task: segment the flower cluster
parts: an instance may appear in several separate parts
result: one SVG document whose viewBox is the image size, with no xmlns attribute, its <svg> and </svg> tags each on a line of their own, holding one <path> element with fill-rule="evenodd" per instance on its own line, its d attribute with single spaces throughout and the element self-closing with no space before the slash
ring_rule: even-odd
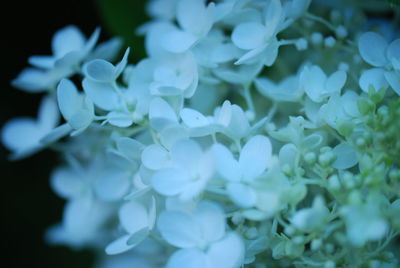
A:
<svg viewBox="0 0 400 268">
<path fill-rule="evenodd" d="M 88 40 L 74 25 L 58 30 L 52 40 L 53 56 L 31 56 L 28 61 L 33 67 L 23 70 L 13 82 L 14 87 L 32 93 L 45 93 L 37 118 L 15 118 L 4 125 L 2 132 L 2 143 L 10 150 L 12 159 L 25 158 L 42 149 L 51 147 L 62 153 L 63 161 L 51 175 L 51 186 L 58 195 L 66 200 L 62 222 L 48 230 L 47 238 L 50 243 L 67 245 L 76 248 L 90 248 L 99 253 L 98 268 L 156 267 L 181 268 L 294 267 L 398 267 L 400 255 L 398 241 L 400 229 L 400 42 L 397 29 L 386 19 L 377 20 L 374 27 L 360 8 L 340 5 L 326 6 L 324 1 L 298 0 L 151 0 L 147 8 L 152 21 L 140 27 L 139 32 L 145 36 L 148 57 L 135 64 L 128 64 L 129 48 L 117 59 L 123 43 L 117 38 L 96 46 L 100 32 L 97 28 Z"/>
</svg>

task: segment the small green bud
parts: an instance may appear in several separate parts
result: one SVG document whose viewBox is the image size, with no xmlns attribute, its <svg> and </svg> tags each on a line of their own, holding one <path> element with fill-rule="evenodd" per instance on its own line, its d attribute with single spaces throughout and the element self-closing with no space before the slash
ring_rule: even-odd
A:
<svg viewBox="0 0 400 268">
<path fill-rule="evenodd" d="M 333 152 L 329 151 L 330 152 L 326 152 L 319 155 L 318 160 L 320 165 L 324 167 L 328 167 L 329 166 L 336 160 L 336 156 Z"/>
<path fill-rule="evenodd" d="M 239 213 L 235 213 L 232 217 L 231 219 L 233 223 L 233 224 L 238 225 L 244 222 L 244 217 Z"/>
<path fill-rule="evenodd" d="M 282 165 L 281 169 L 284 174 L 289 177 L 293 175 L 293 171 L 290 165 L 286 163 L 283 165 Z"/>
<path fill-rule="evenodd" d="M 328 186 L 329 190 L 334 191 L 339 191 L 341 188 L 341 184 L 339 180 L 339 177 L 335 174 L 331 176 L 328 179 Z"/>
<path fill-rule="evenodd" d="M 376 105 L 370 99 L 364 98 L 360 98 L 358 101 L 358 107 L 359 111 L 362 115 L 366 115 L 373 112 L 375 109 Z"/>
<path fill-rule="evenodd" d="M 304 243 L 305 241 L 305 240 L 304 236 L 296 236 L 292 238 L 293 243 L 294 243 L 299 245 Z"/>
<path fill-rule="evenodd" d="M 361 194 L 358 190 L 353 190 L 349 195 L 348 197 L 348 201 L 349 203 L 354 205 L 358 205 L 362 203 L 362 198 Z"/>
<path fill-rule="evenodd" d="M 322 244 L 322 240 L 320 239 L 314 239 L 313 241 L 312 239 L 311 246 L 311 250 L 314 251 L 315 251 L 321 248 Z"/>
<path fill-rule="evenodd" d="M 354 127 L 354 125 L 352 121 L 348 120 L 338 120 L 337 125 L 338 129 L 337 129 L 340 134 L 345 137 L 347 137 L 351 135 L 353 131 Z"/>
<path fill-rule="evenodd" d="M 251 239 L 255 239 L 257 238 L 259 234 L 257 228 L 253 227 L 252 227 L 248 229 L 247 230 L 245 233 L 246 238 Z"/>
<path fill-rule="evenodd" d="M 325 268 L 335 268 L 336 266 L 335 262 L 330 260 L 329 260 L 325 262 L 324 267 Z"/>
<path fill-rule="evenodd" d="M 315 153 L 313 152 L 309 152 L 304 155 L 304 159 L 307 164 L 311 166 L 315 164 L 316 160 L 316 158 L 317 158 Z"/>
<path fill-rule="evenodd" d="M 326 252 L 330 254 L 334 252 L 335 249 L 333 244 L 331 243 L 327 243 L 326 245 L 325 243 L 325 248 Z"/>
<path fill-rule="evenodd" d="M 400 170 L 395 168 L 393 170 L 392 168 L 389 172 L 389 176 L 390 180 L 395 181 L 399 181 L 400 179 Z"/>
<path fill-rule="evenodd" d="M 362 149 L 364 148 L 366 144 L 366 140 L 362 137 L 358 137 L 355 142 L 355 143 L 357 147 L 357 148 Z"/>
<path fill-rule="evenodd" d="M 294 227 L 290 226 L 286 226 L 284 229 L 285 234 L 289 236 L 293 236 L 294 235 L 296 231 Z"/>
</svg>

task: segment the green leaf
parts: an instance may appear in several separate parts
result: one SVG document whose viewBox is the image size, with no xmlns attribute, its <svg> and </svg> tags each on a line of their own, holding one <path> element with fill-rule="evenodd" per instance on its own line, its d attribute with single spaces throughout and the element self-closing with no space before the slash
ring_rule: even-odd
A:
<svg viewBox="0 0 400 268">
<path fill-rule="evenodd" d="M 119 36 L 123 38 L 126 46 L 131 47 L 133 53 L 130 54 L 130 59 L 136 62 L 145 57 L 144 38 L 135 34 L 137 27 L 148 21 L 145 11 L 145 5 L 147 1 L 117 0 L 95 0 L 99 11 L 100 18 L 103 20 L 103 26 L 112 36 Z"/>
</svg>

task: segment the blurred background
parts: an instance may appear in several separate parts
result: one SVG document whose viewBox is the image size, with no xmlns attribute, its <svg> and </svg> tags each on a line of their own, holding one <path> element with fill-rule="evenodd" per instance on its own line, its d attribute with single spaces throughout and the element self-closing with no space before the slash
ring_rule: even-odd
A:
<svg viewBox="0 0 400 268">
<path fill-rule="evenodd" d="M 1 97 L 0 128 L 11 118 L 19 116 L 27 116 L 36 117 L 38 106 L 43 94 L 29 94 L 13 88 L 10 83 L 22 69 L 28 66 L 27 60 L 30 55 L 51 55 L 51 38 L 57 30 L 71 24 L 78 26 L 86 36 L 90 35 L 96 27 L 100 26 L 102 30 L 100 40 L 104 41 L 115 35 L 125 36 L 126 45 L 132 46 L 131 60 L 135 62 L 144 56 L 142 39 L 133 34 L 133 29 L 145 21 L 144 6 L 145 0 L 64 0 L 50 1 L 38 0 L 36 1 L 8 1 L 7 7 L 1 6 L 1 52 L 2 58 L 0 79 Z M 63 268 L 90 268 L 94 259 L 89 251 L 74 251 L 64 247 L 55 247 L 47 245 L 44 240 L 45 229 L 61 220 L 64 202 L 51 191 L 49 184 L 49 176 L 51 171 L 59 161 L 58 155 L 49 151 L 43 151 L 30 158 L 15 162 L 7 161 L 8 151 L 0 144 L 1 184 L 0 188 L 1 206 L 1 240 L 4 247 L 2 251 L 3 263 L 8 263 L 7 267 L 17 268 L 21 267 L 42 268 L 52 267 Z"/>
</svg>

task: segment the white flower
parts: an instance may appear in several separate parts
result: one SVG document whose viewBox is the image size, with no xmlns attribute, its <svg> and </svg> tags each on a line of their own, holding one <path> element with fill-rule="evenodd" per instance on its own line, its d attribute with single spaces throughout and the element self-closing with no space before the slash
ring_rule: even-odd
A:
<svg viewBox="0 0 400 268">
<path fill-rule="evenodd" d="M 324 101 L 328 97 L 336 93 L 340 93 L 345 83 L 347 78 L 347 74 L 343 71 L 339 70 L 335 72 L 328 77 L 326 75 L 320 67 L 316 65 L 310 67 L 306 66 L 300 73 L 300 87 L 303 88 L 308 97 L 313 101 L 319 103 Z"/>
<path fill-rule="evenodd" d="M 86 57 L 96 44 L 100 32 L 97 28 L 88 41 L 86 40 L 80 30 L 74 26 L 68 26 L 56 32 L 52 40 L 52 45 L 53 55 L 49 56 L 33 56 L 29 58 L 29 63 L 37 68 L 28 68 L 21 72 L 19 76 L 12 82 L 14 86 L 23 90 L 34 92 L 39 92 L 48 90 L 55 86 L 62 78 L 68 77 L 77 71 L 78 71 L 79 63 Z"/>
<path fill-rule="evenodd" d="M 294 215 L 292 216 L 290 221 L 293 226 L 298 229 L 304 232 L 311 232 L 323 228 L 325 223 L 327 222 L 327 218 L 329 214 L 329 212 L 325 205 L 323 198 L 318 195 L 314 200 L 311 208 L 304 208 L 296 211 Z"/>
<path fill-rule="evenodd" d="M 202 191 L 213 174 L 213 167 L 211 158 L 207 152 L 203 152 L 202 148 L 198 144 L 192 140 L 186 139 L 178 141 L 174 144 L 169 152 L 157 145 L 152 145 L 145 149 L 142 155 L 142 159 L 145 165 L 155 168 L 160 168 L 151 176 L 151 182 L 155 191 L 165 196 L 179 196 L 180 200 L 187 201 L 199 196 Z"/>
<path fill-rule="evenodd" d="M 15 160 L 27 157 L 44 148 L 47 144 L 40 141 L 55 128 L 59 121 L 59 113 L 56 102 L 50 97 L 45 97 L 43 99 L 38 112 L 38 119 L 36 120 L 32 118 L 24 117 L 16 118 L 9 121 L 4 125 L 1 133 L 2 142 L 8 149 L 12 151 L 10 158 Z"/>
<path fill-rule="evenodd" d="M 182 267 L 195 268 L 237 268 L 241 266 L 244 254 L 244 246 L 240 237 L 235 232 L 226 232 L 226 226 L 224 213 L 220 207 L 209 201 L 201 201 L 193 213 L 188 213 L 177 211 L 165 211 L 160 214 L 157 224 L 159 230 L 164 239 L 172 245 L 182 249 L 175 252 L 170 258 L 167 264 L 166 268 L 178 268 Z"/>
<path fill-rule="evenodd" d="M 177 5 L 176 14 L 177 21 L 181 29 L 176 28 L 163 33 L 160 38 L 161 43 L 160 44 L 165 50 L 174 53 L 183 53 L 192 47 L 198 40 L 206 35 L 210 30 L 213 24 L 213 15 L 215 4 L 211 3 L 205 6 L 205 0 L 179 0 Z"/>
<path fill-rule="evenodd" d="M 147 237 L 149 233 L 153 228 L 155 223 L 156 217 L 156 205 L 154 197 L 151 197 L 150 203 L 147 207 L 141 203 L 136 201 L 130 201 L 121 206 L 119 210 L 119 219 L 120 223 L 126 234 L 115 240 L 108 245 L 105 250 L 107 254 L 112 255 L 122 253 L 131 249 L 143 241 Z"/>
<path fill-rule="evenodd" d="M 240 152 L 239 161 L 235 160 L 231 152 L 224 146 L 220 144 L 213 145 L 212 150 L 214 154 L 217 172 L 227 181 L 227 191 L 229 196 L 234 203 L 240 207 L 247 208 L 253 207 L 256 203 L 257 199 L 257 195 L 255 190 L 252 185 L 255 181 L 267 168 L 271 160 L 272 154 L 272 149 L 271 144 L 268 138 L 262 135 L 258 135 L 251 138 L 246 144 Z"/>
<path fill-rule="evenodd" d="M 358 41 L 358 46 L 360 55 L 366 62 L 375 67 L 378 67 L 363 72 L 359 82 L 361 89 L 365 92 L 369 92 L 369 86 L 372 85 L 376 91 L 382 88 L 387 88 L 388 83 L 396 93 L 400 95 L 400 39 L 396 39 L 389 44 L 381 35 L 373 32 L 366 32 L 361 35 Z"/>
<path fill-rule="evenodd" d="M 272 0 L 268 2 L 263 15 L 263 21 L 259 20 L 257 16 L 256 16 L 250 21 L 238 24 L 234 29 L 232 33 L 232 41 L 237 47 L 246 51 L 246 53 L 238 59 L 235 64 L 252 63 L 256 61 L 260 61 L 267 66 L 271 66 L 275 61 L 277 57 L 279 44 L 276 36 L 282 25 L 284 14 L 282 11 L 282 6 L 280 0 Z"/>
</svg>

